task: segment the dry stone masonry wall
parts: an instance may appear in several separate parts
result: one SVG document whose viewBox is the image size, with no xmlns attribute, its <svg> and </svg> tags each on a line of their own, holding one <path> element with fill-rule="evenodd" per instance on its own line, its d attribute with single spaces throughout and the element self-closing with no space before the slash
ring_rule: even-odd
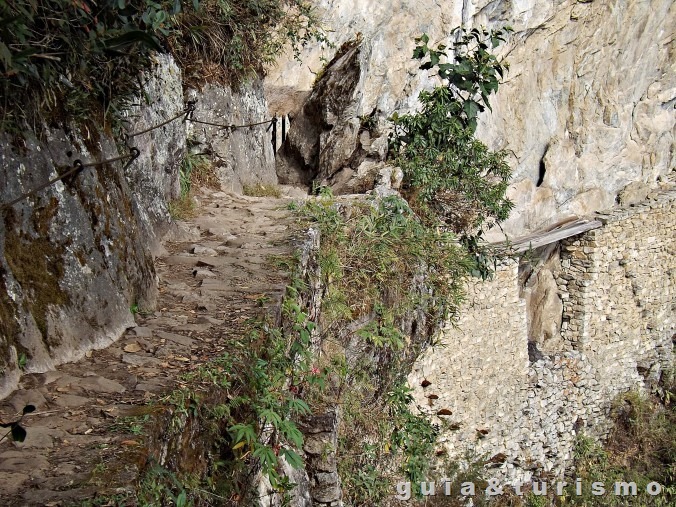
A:
<svg viewBox="0 0 676 507">
<path fill-rule="evenodd" d="M 562 241 L 559 255 L 550 248 L 543 263 L 526 256 L 519 265 L 514 259 L 501 264 L 492 281 L 472 283 L 468 288 L 468 299 L 457 326 L 444 328 L 440 338 L 442 345 L 426 351 L 409 376 L 417 404 L 445 427 L 442 442 L 449 458 L 488 457 L 495 468 L 494 475 L 512 483 L 527 482 L 539 471 L 561 474 L 572 462 L 573 444 L 578 433 L 603 438 L 609 430 L 608 411 L 615 396 L 632 388 L 642 390 L 652 387 L 666 369 L 673 368 L 673 339 L 675 331 L 674 290 L 676 283 L 676 212 L 676 191 L 664 191 L 645 203 L 597 215 L 602 227 Z M 531 324 L 552 297 L 550 280 L 554 278 L 558 301 L 560 315 L 544 315 L 544 324 L 557 321 L 557 330 L 535 333 Z M 436 415 L 442 409 L 448 409 L 452 415 Z"/>
</svg>

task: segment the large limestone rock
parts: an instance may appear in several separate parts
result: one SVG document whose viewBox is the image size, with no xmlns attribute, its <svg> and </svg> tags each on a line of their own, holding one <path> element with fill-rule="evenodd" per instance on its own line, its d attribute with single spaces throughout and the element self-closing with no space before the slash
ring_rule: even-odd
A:
<svg viewBox="0 0 676 507">
<path fill-rule="evenodd" d="M 45 372 L 58 364 L 80 358 L 89 350 L 106 347 L 135 323 L 130 308 L 135 305 L 142 309 L 152 307 L 156 294 L 156 279 L 146 231 L 153 227 L 144 220 L 140 205 L 117 162 L 94 169 L 89 167 L 76 176 L 57 183 L 4 211 L 0 224 L 0 366 L 0 398 L 6 396 L 16 385 L 22 372 Z M 112 140 L 102 135 L 97 139 L 57 131 L 48 133 L 47 142 L 40 142 L 28 133 L 20 150 L 5 138 L 0 151 L 0 178 L 4 183 L 0 191 L 0 201 L 4 203 L 56 176 L 58 168 L 71 167 L 76 158 L 86 162 L 118 157 L 117 148 Z"/>
<path fill-rule="evenodd" d="M 363 41 L 358 56 L 359 80 L 344 111 L 355 120 L 373 113 L 379 127 L 386 126 L 385 118 L 394 111 L 407 112 L 416 107 L 418 93 L 436 83 L 411 60 L 415 37 L 427 31 L 433 43 L 446 40 L 452 28 L 458 25 L 500 27 L 511 24 L 515 31 L 501 53 L 512 66 L 497 96 L 492 98 L 493 114 L 487 111 L 481 118 L 478 134 L 491 148 L 508 150 L 515 175 L 509 195 L 518 204 L 504 227 L 509 234 L 540 228 L 570 214 L 580 215 L 615 205 L 617 194 L 632 181 L 652 186 L 676 166 L 674 145 L 676 89 L 675 55 L 676 5 L 670 0 L 645 2 L 550 0 L 491 1 L 407 2 L 400 0 L 321 0 L 316 3 L 327 27 L 333 29 L 337 47 L 360 34 Z M 300 110 L 322 65 L 322 58 L 331 58 L 335 49 L 312 47 L 303 54 L 303 66 L 288 57 L 269 73 L 265 83 L 271 110 L 284 114 Z M 354 154 L 360 151 L 360 144 L 350 135 Z M 340 183 L 348 192 L 355 185 Z M 387 130 L 380 127 L 380 136 L 386 136 Z M 356 170 L 349 164 L 342 165 L 350 171 Z M 311 169 L 319 176 L 322 167 Z"/>
<path fill-rule="evenodd" d="M 154 253 L 158 251 L 159 240 L 169 227 L 170 222 L 167 204 L 169 200 L 177 198 L 180 192 L 179 172 L 186 146 L 186 126 L 180 119 L 140 135 L 133 136 L 180 114 L 183 110 L 183 89 L 181 72 L 171 55 L 155 54 L 153 57 L 155 64 L 152 70 L 145 76 L 143 97 L 138 97 L 126 113 L 126 126 L 131 136 L 128 141 L 129 145 L 139 147 L 139 157 L 126 172 L 127 179 L 135 191 L 135 197 L 140 204 L 138 210 L 149 245 Z"/>
<path fill-rule="evenodd" d="M 378 151 L 378 145 L 373 145 L 370 139 L 376 125 L 368 127 L 364 124 L 368 119 L 356 117 L 354 105 L 360 95 L 361 53 L 361 38 L 344 44 L 328 65 L 293 121 L 293 126 L 279 154 L 277 165 L 277 173 L 283 183 L 307 185 L 314 181 L 322 185 L 331 185 L 336 192 L 343 193 L 363 192 L 372 188 L 386 150 Z"/>
<path fill-rule="evenodd" d="M 271 142 L 272 134 L 268 131 L 270 116 L 260 80 L 255 81 L 236 91 L 226 86 L 215 84 L 207 84 L 200 90 L 190 90 L 187 95 L 190 100 L 197 100 L 193 118 L 197 120 L 219 125 L 239 125 L 264 123 L 250 127 L 238 128 L 233 131 L 202 123 L 188 122 L 188 142 L 199 152 L 209 154 L 215 165 L 223 189 L 241 193 L 244 185 L 277 183 L 273 148 Z"/>
</svg>

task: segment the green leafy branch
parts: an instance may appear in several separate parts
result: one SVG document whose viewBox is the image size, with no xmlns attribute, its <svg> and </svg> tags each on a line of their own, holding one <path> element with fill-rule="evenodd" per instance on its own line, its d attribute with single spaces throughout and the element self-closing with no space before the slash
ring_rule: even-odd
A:
<svg viewBox="0 0 676 507">
<path fill-rule="evenodd" d="M 403 194 L 417 214 L 430 226 L 441 226 L 459 235 L 468 251 L 473 254 L 475 265 L 474 272 L 485 278 L 491 272 L 489 258 L 483 251 L 480 241 L 485 230 L 506 220 L 513 206 L 506 193 L 512 172 L 506 161 L 506 151 L 491 151 L 486 145 L 474 137 L 478 115 L 490 106 L 489 97 L 496 92 L 508 65 L 489 52 L 503 42 L 511 29 L 458 31 L 457 40 L 449 46 L 441 44 L 434 49 L 429 46 L 429 37 L 424 35 L 416 39 L 417 45 L 412 57 L 423 61 L 419 68 L 427 70 L 436 69 L 442 84 L 432 90 L 420 92 L 421 111 L 403 115 L 395 113 L 390 117 L 395 130 L 390 134 L 389 158 L 404 171 Z M 453 55 L 452 61 L 446 61 L 451 50 Z"/>
</svg>

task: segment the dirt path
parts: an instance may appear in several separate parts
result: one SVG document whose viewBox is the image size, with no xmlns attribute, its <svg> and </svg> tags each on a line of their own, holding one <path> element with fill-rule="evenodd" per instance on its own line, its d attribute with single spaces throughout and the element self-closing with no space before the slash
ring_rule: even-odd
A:
<svg viewBox="0 0 676 507">
<path fill-rule="evenodd" d="M 69 505 L 91 497 L 109 480 L 108 470 L 124 450 L 143 445 L 142 427 L 139 423 L 138 407 L 169 392 L 180 383 L 182 374 L 200 365 L 228 346 L 228 336 L 238 332 L 245 320 L 262 312 L 277 311 L 288 278 L 269 262 L 270 256 L 287 256 L 293 252 L 292 218 L 286 209 L 289 199 L 255 198 L 217 192 L 202 196 L 201 215 L 170 235 L 165 243 L 168 254 L 156 260 L 156 267 L 160 280 L 160 297 L 154 314 L 136 314 L 137 327 L 129 330 L 118 342 L 104 350 L 94 351 L 77 363 L 63 365 L 55 371 L 24 376 L 21 388 L 0 404 L 0 420 L 9 421 L 28 404 L 36 405 L 37 411 L 23 419 L 28 436 L 24 443 L 0 442 L 0 506 L 54 506 Z M 135 470 L 132 466 L 128 473 L 128 482 L 135 480 Z"/>
</svg>

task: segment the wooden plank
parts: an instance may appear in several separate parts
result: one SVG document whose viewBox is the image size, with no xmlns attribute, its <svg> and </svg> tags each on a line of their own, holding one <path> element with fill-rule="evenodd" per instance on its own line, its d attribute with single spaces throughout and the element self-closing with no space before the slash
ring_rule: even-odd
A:
<svg viewBox="0 0 676 507">
<path fill-rule="evenodd" d="M 538 248 L 574 236 L 581 234 L 590 230 L 598 228 L 602 226 L 601 222 L 597 220 L 577 220 L 574 222 L 570 222 L 552 230 L 537 232 L 516 239 L 510 242 L 502 242 L 493 244 L 495 249 L 514 253 L 520 253 L 528 250 Z"/>
</svg>

